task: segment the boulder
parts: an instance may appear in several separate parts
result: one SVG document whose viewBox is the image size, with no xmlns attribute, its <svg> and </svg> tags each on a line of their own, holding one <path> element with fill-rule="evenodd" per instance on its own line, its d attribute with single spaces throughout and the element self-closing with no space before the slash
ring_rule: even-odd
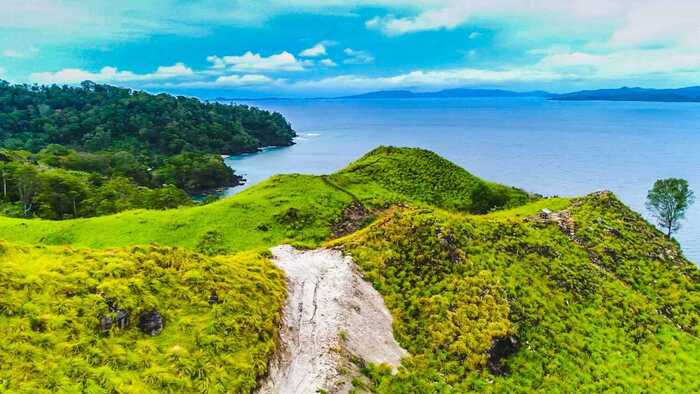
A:
<svg viewBox="0 0 700 394">
<path fill-rule="evenodd" d="M 109 336 L 109 332 L 113 324 L 113 320 L 112 317 L 108 316 L 102 316 L 100 320 L 99 325 L 102 332 L 105 336 Z"/>
<path fill-rule="evenodd" d="M 491 347 L 488 351 L 488 369 L 495 375 L 504 376 L 508 376 L 510 372 L 508 368 L 504 363 L 504 359 L 515 353 L 519 347 L 518 339 L 515 336 L 509 335 L 507 336 L 497 337 L 492 339 Z"/>
<path fill-rule="evenodd" d="M 154 336 L 159 335 L 162 331 L 164 326 L 162 317 L 160 313 L 156 310 L 142 312 L 139 316 L 139 328 L 145 333 L 149 335 Z"/>
</svg>

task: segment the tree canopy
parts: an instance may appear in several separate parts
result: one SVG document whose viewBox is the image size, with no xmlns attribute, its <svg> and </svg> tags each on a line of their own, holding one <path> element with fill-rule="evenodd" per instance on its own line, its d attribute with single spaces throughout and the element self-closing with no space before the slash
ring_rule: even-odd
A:
<svg viewBox="0 0 700 394">
<path fill-rule="evenodd" d="M 162 157 L 192 151 L 220 154 L 234 154 L 254 151 L 261 147 L 273 145 L 284 146 L 291 145 L 295 134 L 290 125 L 282 115 L 247 106 L 203 102 L 194 98 L 164 94 L 157 95 L 86 81 L 79 87 L 62 86 L 12 85 L 0 80 L 0 146 L 12 149 L 22 149 L 36 152 L 50 144 L 61 144 L 83 151 L 126 151 L 149 159 L 151 165 Z"/>
<path fill-rule="evenodd" d="M 687 181 L 683 179 L 672 178 L 658 180 L 654 183 L 653 187 L 648 193 L 646 206 L 658 221 L 659 225 L 665 229 L 668 237 L 669 237 L 680 228 L 680 222 L 685 216 L 688 207 L 694 203 L 694 193 L 690 189 Z"/>
</svg>

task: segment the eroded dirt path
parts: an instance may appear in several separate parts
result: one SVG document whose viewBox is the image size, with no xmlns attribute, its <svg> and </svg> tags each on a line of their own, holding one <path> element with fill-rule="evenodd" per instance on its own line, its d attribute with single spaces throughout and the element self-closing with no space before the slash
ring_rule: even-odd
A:
<svg viewBox="0 0 700 394">
<path fill-rule="evenodd" d="M 271 363 L 269 376 L 261 385 L 260 393 L 300 394 L 315 393 L 320 389 L 333 393 L 345 393 L 352 387 L 351 380 L 357 373 L 357 369 L 350 361 L 351 355 L 373 363 L 385 363 L 398 367 L 401 358 L 407 354 L 393 338 L 390 315 L 380 294 L 368 283 L 362 279 L 350 257 L 344 257 L 340 251 L 321 249 L 301 252 L 286 244 L 272 249 L 276 264 L 286 272 L 288 283 L 288 296 L 284 311 L 284 321 L 280 331 L 281 349 Z"/>
</svg>

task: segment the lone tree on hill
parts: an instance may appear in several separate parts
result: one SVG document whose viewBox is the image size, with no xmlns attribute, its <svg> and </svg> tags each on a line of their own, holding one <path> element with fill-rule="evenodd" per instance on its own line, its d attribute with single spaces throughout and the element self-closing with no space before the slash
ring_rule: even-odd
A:
<svg viewBox="0 0 700 394">
<path fill-rule="evenodd" d="M 656 180 L 652 189 L 648 192 L 646 206 L 657 220 L 660 226 L 666 230 L 668 238 L 680 228 L 680 221 L 685 218 L 686 212 L 689 206 L 693 204 L 695 199 L 693 191 L 689 188 L 687 180 L 674 178 Z"/>
</svg>

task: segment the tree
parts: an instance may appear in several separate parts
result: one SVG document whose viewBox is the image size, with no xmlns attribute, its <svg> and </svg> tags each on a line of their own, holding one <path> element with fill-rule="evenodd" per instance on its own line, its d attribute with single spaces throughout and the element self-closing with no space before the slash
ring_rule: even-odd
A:
<svg viewBox="0 0 700 394">
<path fill-rule="evenodd" d="M 41 190 L 35 200 L 40 203 L 41 207 L 40 213 L 42 217 L 52 219 L 62 219 L 69 215 L 74 218 L 79 216 L 79 207 L 82 201 L 88 196 L 89 192 L 85 182 L 77 176 L 67 171 L 61 170 L 53 170 L 44 172 L 39 175 L 42 185 Z"/>
<path fill-rule="evenodd" d="M 35 196 L 41 187 L 41 183 L 39 178 L 39 174 L 37 170 L 34 166 L 27 164 L 17 164 L 13 170 L 14 180 L 22 207 L 23 215 L 28 216 L 32 209 Z"/>
<path fill-rule="evenodd" d="M 687 181 L 683 179 L 672 178 L 657 180 L 654 184 L 652 189 L 648 192 L 646 206 L 657 220 L 660 226 L 666 230 L 666 234 L 668 238 L 680 228 L 680 222 L 685 216 L 688 207 L 694 203 L 694 193 L 690 189 Z"/>
<path fill-rule="evenodd" d="M 3 199 L 6 200 L 8 195 L 7 190 L 8 181 L 9 173 L 8 164 L 4 162 L 0 161 L 0 176 L 2 183 L 2 189 Z"/>
</svg>

